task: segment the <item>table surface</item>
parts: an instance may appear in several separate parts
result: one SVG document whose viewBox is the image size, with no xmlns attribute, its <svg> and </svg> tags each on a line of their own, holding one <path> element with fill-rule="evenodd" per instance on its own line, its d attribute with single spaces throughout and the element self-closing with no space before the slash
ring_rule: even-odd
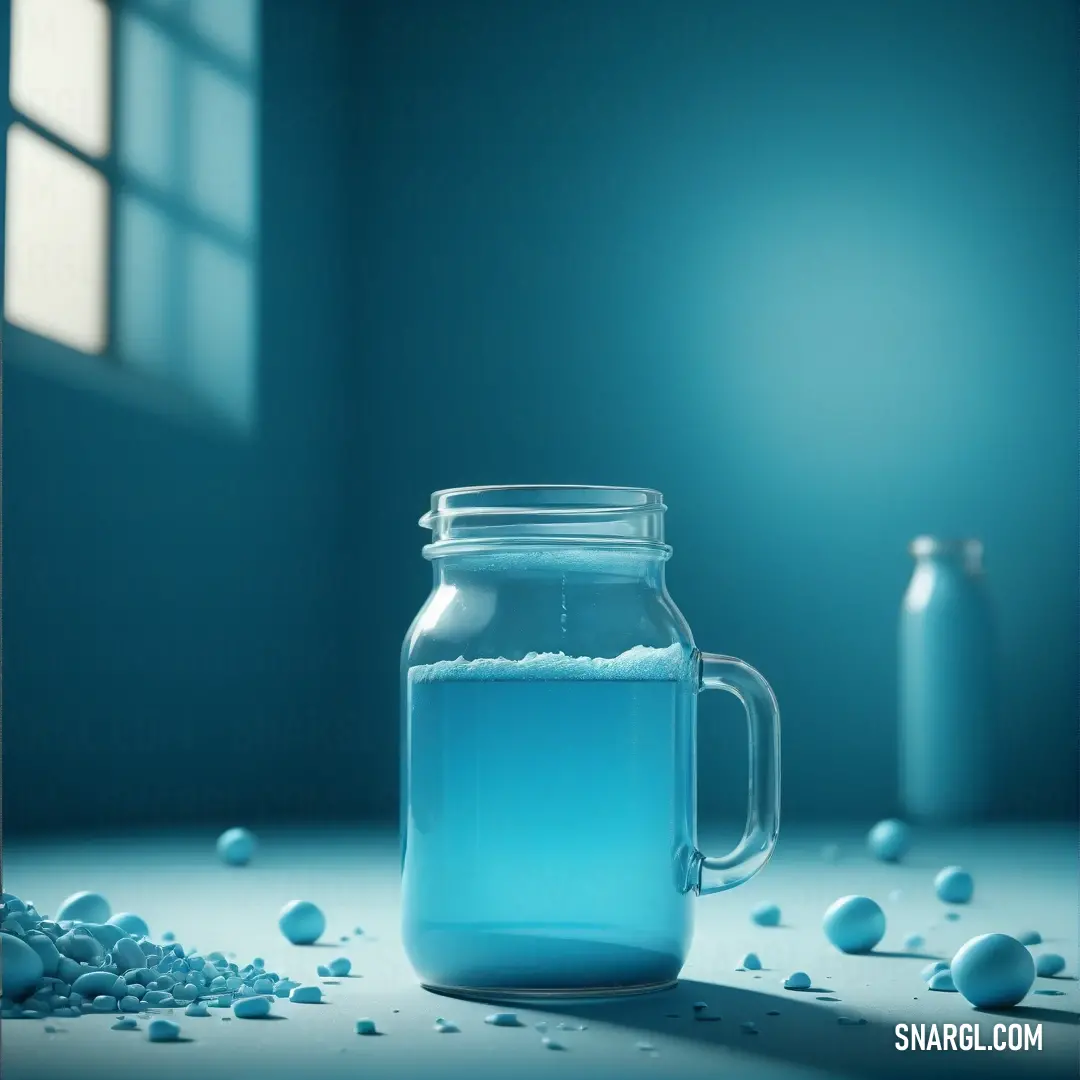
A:
<svg viewBox="0 0 1080 1080">
<path fill-rule="evenodd" d="M 4 1080 L 233 1079 L 241 1074 L 275 1078 L 403 1077 L 593 1080 L 636 1077 L 727 1076 L 748 1080 L 774 1078 L 931 1076 L 1047 1079 L 1080 1076 L 1077 964 L 1080 900 L 1077 830 L 1058 825 L 918 833 L 911 854 L 899 866 L 877 863 L 866 854 L 861 831 L 785 828 L 774 859 L 756 879 L 736 890 L 699 899 L 694 947 L 677 989 L 612 1003 L 516 1010 L 525 1026 L 507 1029 L 483 1023 L 494 1007 L 435 996 L 418 986 L 401 951 L 398 927 L 398 851 L 396 837 L 383 831 L 318 829 L 263 834 L 257 858 L 246 868 L 226 868 L 214 857 L 214 835 L 181 833 L 6 844 L 3 887 L 51 913 L 69 893 L 88 888 L 108 895 L 114 909 L 140 912 L 156 941 L 168 929 L 186 946 L 235 952 L 241 965 L 260 955 L 270 968 L 299 981 L 324 983 L 325 1004 L 313 1007 L 276 1000 L 273 1012 L 282 1022 L 222 1020 L 232 1012 L 212 1010 L 210 1019 L 174 1013 L 186 1042 L 150 1044 L 141 1018 L 138 1032 L 113 1031 L 115 1016 L 87 1015 L 72 1019 L 3 1021 L 2 1066 Z M 974 1010 L 960 995 L 927 991 L 918 973 L 930 958 L 949 958 L 964 941 L 983 932 L 1017 932 L 1039 929 L 1047 949 L 1066 957 L 1066 972 L 1055 979 L 1040 978 L 1020 1007 L 998 1015 Z M 1041 1025 L 1042 1049 L 1017 1052 L 898 1052 L 893 1025 L 974 1023 L 987 1043 L 997 1022 Z M 885 908 L 889 928 L 878 950 L 867 956 L 842 955 L 830 946 L 821 932 L 821 914 L 836 897 L 852 893 L 871 895 Z M 284 903 L 299 896 L 317 901 L 328 916 L 328 932 L 317 946 L 293 947 L 277 932 L 277 914 Z M 958 862 L 974 873 L 976 894 L 951 922 L 932 888 L 937 869 Z M 318 980 L 315 967 L 341 954 L 352 958 L 354 974 L 344 980 Z M 782 906 L 782 925 L 767 929 L 752 924 L 748 911 L 764 899 Z M 815 990 L 796 994 L 781 987 L 786 974 L 801 969 L 810 973 Z M 545 1019 L 566 1050 L 548 1050 L 534 1025 Z M 382 1036 L 357 1037 L 352 1024 L 359 1016 L 375 1019 Z M 752 949 L 763 959 L 761 972 L 736 971 L 740 957 Z M 692 1003 L 704 1000 L 719 1022 L 695 1021 Z M 432 1024 L 441 1015 L 458 1023 L 460 1034 L 438 1034 Z M 923 933 L 927 944 L 915 954 L 901 945 L 908 934 Z M 866 1019 L 861 1026 L 838 1023 L 839 1016 Z M 742 1030 L 746 1020 L 756 1021 L 757 1035 Z M 824 855 L 827 844 L 838 844 L 838 856 Z"/>
</svg>

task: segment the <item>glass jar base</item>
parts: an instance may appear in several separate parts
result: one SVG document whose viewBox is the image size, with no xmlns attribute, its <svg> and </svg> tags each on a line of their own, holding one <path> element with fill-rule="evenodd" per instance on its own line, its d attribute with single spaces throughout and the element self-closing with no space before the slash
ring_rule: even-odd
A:
<svg viewBox="0 0 1080 1080">
<path fill-rule="evenodd" d="M 586 988 L 551 989 L 458 987 L 427 983 L 421 983 L 422 988 L 437 995 L 484 1003 L 542 1007 L 545 1003 L 572 1004 L 580 1002 L 594 1004 L 669 990 L 677 985 L 677 978 L 661 982 L 626 986 Z"/>
</svg>

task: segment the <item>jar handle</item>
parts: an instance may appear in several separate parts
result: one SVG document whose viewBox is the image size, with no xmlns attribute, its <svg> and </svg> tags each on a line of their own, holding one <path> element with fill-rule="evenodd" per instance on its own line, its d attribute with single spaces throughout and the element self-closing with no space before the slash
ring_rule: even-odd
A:
<svg viewBox="0 0 1080 1080">
<path fill-rule="evenodd" d="M 738 698 L 746 711 L 749 739 L 749 790 L 747 819 L 742 839 L 729 854 L 712 858 L 697 850 L 691 860 L 689 880 L 694 892 L 701 895 L 725 891 L 746 882 L 765 866 L 773 852 L 779 829 L 780 801 L 780 716 L 776 698 L 766 679 L 751 666 L 737 658 L 714 654 L 701 653 L 700 690 L 724 690 Z"/>
</svg>

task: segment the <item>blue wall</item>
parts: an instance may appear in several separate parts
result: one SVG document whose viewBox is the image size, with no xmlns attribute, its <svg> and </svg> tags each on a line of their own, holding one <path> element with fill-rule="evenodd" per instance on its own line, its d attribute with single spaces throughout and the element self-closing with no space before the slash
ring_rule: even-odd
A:
<svg viewBox="0 0 1080 1080">
<path fill-rule="evenodd" d="M 588 482 L 658 486 L 668 496 L 671 588 L 703 648 L 743 655 L 772 679 L 784 713 L 786 815 L 878 817 L 895 808 L 895 615 L 910 570 L 905 543 L 921 530 L 983 537 L 1003 634 L 998 813 L 1074 816 L 1077 797 L 1077 208 L 1076 11 L 1065 0 L 868 3 L 568 2 L 265 2 L 263 19 L 262 298 L 258 434 L 248 440 L 225 437 L 67 386 L 10 361 L 4 368 L 4 804 L 8 830 L 121 821 L 138 805 L 140 821 L 393 814 L 396 809 L 397 659 L 401 636 L 429 586 L 416 521 L 432 488 L 465 483 Z M 703 757 L 717 763 L 708 809 L 741 809 L 745 743 L 734 702 L 704 705 Z"/>
<path fill-rule="evenodd" d="M 667 495 L 672 591 L 704 648 L 741 654 L 773 680 L 784 712 L 784 801 L 788 816 L 876 815 L 895 809 L 895 617 L 910 568 L 905 543 L 921 530 L 983 536 L 1004 634 L 999 752 L 999 813 L 1075 814 L 1077 781 L 1077 142 L 1075 6 L 1064 2 L 689 2 L 456 2 L 358 5 L 352 129 L 364 162 L 353 179 L 356 361 L 350 393 L 353 484 L 347 492 L 364 716 L 381 716 L 371 752 L 390 755 L 396 640 L 427 588 L 415 518 L 432 488 L 463 483 L 580 482 L 655 485 Z M 725 760 L 706 805 L 740 812 L 746 764 L 737 710 L 707 701 L 719 721 L 703 728 L 704 757 Z"/>
</svg>

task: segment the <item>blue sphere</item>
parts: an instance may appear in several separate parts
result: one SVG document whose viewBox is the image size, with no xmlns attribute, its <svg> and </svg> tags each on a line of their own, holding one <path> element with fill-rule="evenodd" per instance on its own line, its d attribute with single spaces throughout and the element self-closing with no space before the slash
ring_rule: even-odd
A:
<svg viewBox="0 0 1080 1080">
<path fill-rule="evenodd" d="M 70 896 L 61 904 L 55 915 L 55 922 L 67 921 L 99 924 L 106 923 L 111 914 L 109 902 L 105 897 L 98 893 L 86 891 L 81 891 Z"/>
<path fill-rule="evenodd" d="M 974 888 L 973 878 L 969 872 L 958 866 L 950 866 L 941 870 L 935 878 L 934 885 L 938 898 L 945 903 L 966 904 L 971 900 Z"/>
<path fill-rule="evenodd" d="M 778 926 L 781 919 L 781 909 L 775 903 L 761 902 L 751 912 L 751 920 L 758 925 L 772 927 Z"/>
<path fill-rule="evenodd" d="M 1020 1002 L 1030 990 L 1035 978 L 1035 963 L 1028 949 L 1015 939 L 1007 935 L 994 933 L 979 936 L 966 942 L 953 958 L 950 968 L 956 989 L 973 1005 L 980 1008 L 1009 1008 Z"/>
<path fill-rule="evenodd" d="M 313 944 L 325 932 L 326 922 L 325 916 L 316 905 L 308 901 L 294 900 L 284 907 L 279 916 L 279 927 L 283 935 L 294 944 L 304 945 Z"/>
<path fill-rule="evenodd" d="M 127 934 L 136 937 L 149 937 L 149 929 L 147 923 L 139 915 L 132 913 L 124 912 L 115 914 L 109 918 L 108 924 L 118 927 Z"/>
<path fill-rule="evenodd" d="M 19 1001 L 33 991 L 44 972 L 44 965 L 41 957 L 35 949 L 14 934 L 6 933 L 0 934 L 0 960 L 3 966 L 3 987 L 5 996 Z"/>
<path fill-rule="evenodd" d="M 223 862 L 232 866 L 243 866 L 249 862 L 254 854 L 257 844 L 255 836 L 247 828 L 235 827 L 227 830 L 220 835 L 216 844 L 217 853 Z"/>
<path fill-rule="evenodd" d="M 905 823 L 896 819 L 887 819 L 877 823 L 868 833 L 867 842 L 871 855 L 884 862 L 898 862 L 909 851 L 911 840 L 911 830 Z"/>
<path fill-rule="evenodd" d="M 1036 961 L 1036 971 L 1039 977 L 1055 977 L 1063 971 L 1066 965 L 1065 959 L 1061 955 L 1054 953 L 1046 953 L 1039 956 Z"/>
<path fill-rule="evenodd" d="M 865 953 L 871 951 L 885 935 L 886 923 L 884 912 L 876 902 L 865 896 L 851 895 L 836 900 L 826 911 L 823 920 L 823 928 L 826 936 L 835 947 L 846 953 Z"/>
</svg>

